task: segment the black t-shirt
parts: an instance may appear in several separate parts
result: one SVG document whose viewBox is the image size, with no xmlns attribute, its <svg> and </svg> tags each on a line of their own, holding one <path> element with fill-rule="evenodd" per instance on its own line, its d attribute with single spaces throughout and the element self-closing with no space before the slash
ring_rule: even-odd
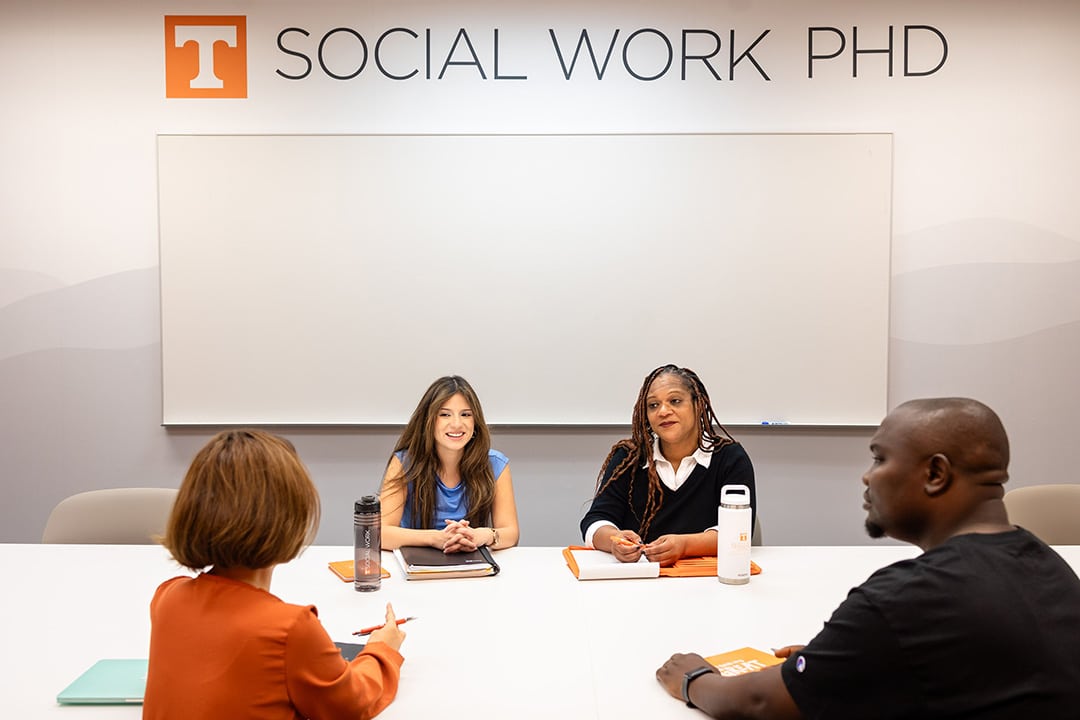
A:
<svg viewBox="0 0 1080 720">
<path fill-rule="evenodd" d="M 782 680 L 805 718 L 889 719 L 977 718 L 981 720 L 1035 720 L 1080 717 L 1080 579 L 1059 555 L 1024 529 L 1007 533 L 959 535 L 918 557 L 882 568 L 850 593 L 816 637 L 782 666 Z"/>
</svg>

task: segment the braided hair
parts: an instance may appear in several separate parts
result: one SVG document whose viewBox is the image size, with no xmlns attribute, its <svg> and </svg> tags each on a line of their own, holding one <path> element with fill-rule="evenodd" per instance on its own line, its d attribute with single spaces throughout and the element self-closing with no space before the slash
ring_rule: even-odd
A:
<svg viewBox="0 0 1080 720">
<path fill-rule="evenodd" d="M 693 370 L 669 364 L 654 369 L 645 377 L 633 410 L 631 436 L 615 443 L 603 463 L 598 476 L 595 496 L 599 496 L 606 488 L 625 474 L 629 476 L 628 502 L 631 513 L 639 520 L 641 537 L 647 539 L 649 526 L 662 505 L 661 482 L 655 466 L 653 447 L 653 434 L 647 416 L 647 397 L 652 383 L 662 375 L 672 375 L 678 378 L 690 395 L 698 414 L 699 435 L 698 447 L 704 451 L 714 451 L 736 441 L 720 423 L 713 410 L 708 393 L 699 377 Z M 636 469 L 643 465 L 647 467 L 648 486 L 643 514 L 639 518 L 633 504 L 633 484 Z M 626 457 L 614 468 L 605 483 L 604 478 L 606 468 L 620 449 L 626 453 Z"/>
</svg>

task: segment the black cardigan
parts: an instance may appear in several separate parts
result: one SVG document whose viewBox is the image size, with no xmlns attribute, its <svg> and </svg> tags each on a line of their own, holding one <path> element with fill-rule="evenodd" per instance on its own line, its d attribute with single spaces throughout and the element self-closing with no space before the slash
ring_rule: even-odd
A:
<svg viewBox="0 0 1080 720">
<path fill-rule="evenodd" d="M 662 499 L 659 509 L 650 524 L 648 534 L 643 540 L 648 543 L 665 534 L 694 534 L 716 526 L 722 485 L 741 484 L 749 487 L 752 512 L 756 513 L 756 493 L 753 466 L 747 453 L 739 443 L 726 445 L 713 453 L 709 467 L 697 466 L 676 492 L 661 483 Z M 640 534 L 648 484 L 647 468 L 640 466 L 624 473 L 595 498 L 580 524 L 583 538 L 590 525 L 605 519 L 623 530 L 631 530 Z M 620 448 L 605 469 L 601 484 L 606 483 L 612 472 L 627 457 L 627 452 Z M 633 474 L 633 497 L 630 503 L 627 498 Z"/>
</svg>

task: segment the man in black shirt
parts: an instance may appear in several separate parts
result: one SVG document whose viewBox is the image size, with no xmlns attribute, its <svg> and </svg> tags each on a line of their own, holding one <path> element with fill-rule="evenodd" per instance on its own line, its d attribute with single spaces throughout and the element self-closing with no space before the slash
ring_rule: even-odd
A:
<svg viewBox="0 0 1080 720">
<path fill-rule="evenodd" d="M 671 694 L 717 718 L 763 717 L 781 720 L 803 718 L 977 718 L 981 720 L 1080 717 L 1080 580 L 1064 560 L 1030 533 L 1010 525 L 1002 499 L 1009 458 L 1008 438 L 997 414 L 980 402 L 959 398 L 916 400 L 903 404 L 887 416 L 870 442 L 873 464 L 863 477 L 867 532 L 873 537 L 889 536 L 920 546 L 923 555 L 882 568 L 851 593 L 808 646 L 783 648 L 784 665 L 727 679 L 712 671 L 700 655 L 675 655 L 657 671 L 657 678 Z"/>
</svg>

